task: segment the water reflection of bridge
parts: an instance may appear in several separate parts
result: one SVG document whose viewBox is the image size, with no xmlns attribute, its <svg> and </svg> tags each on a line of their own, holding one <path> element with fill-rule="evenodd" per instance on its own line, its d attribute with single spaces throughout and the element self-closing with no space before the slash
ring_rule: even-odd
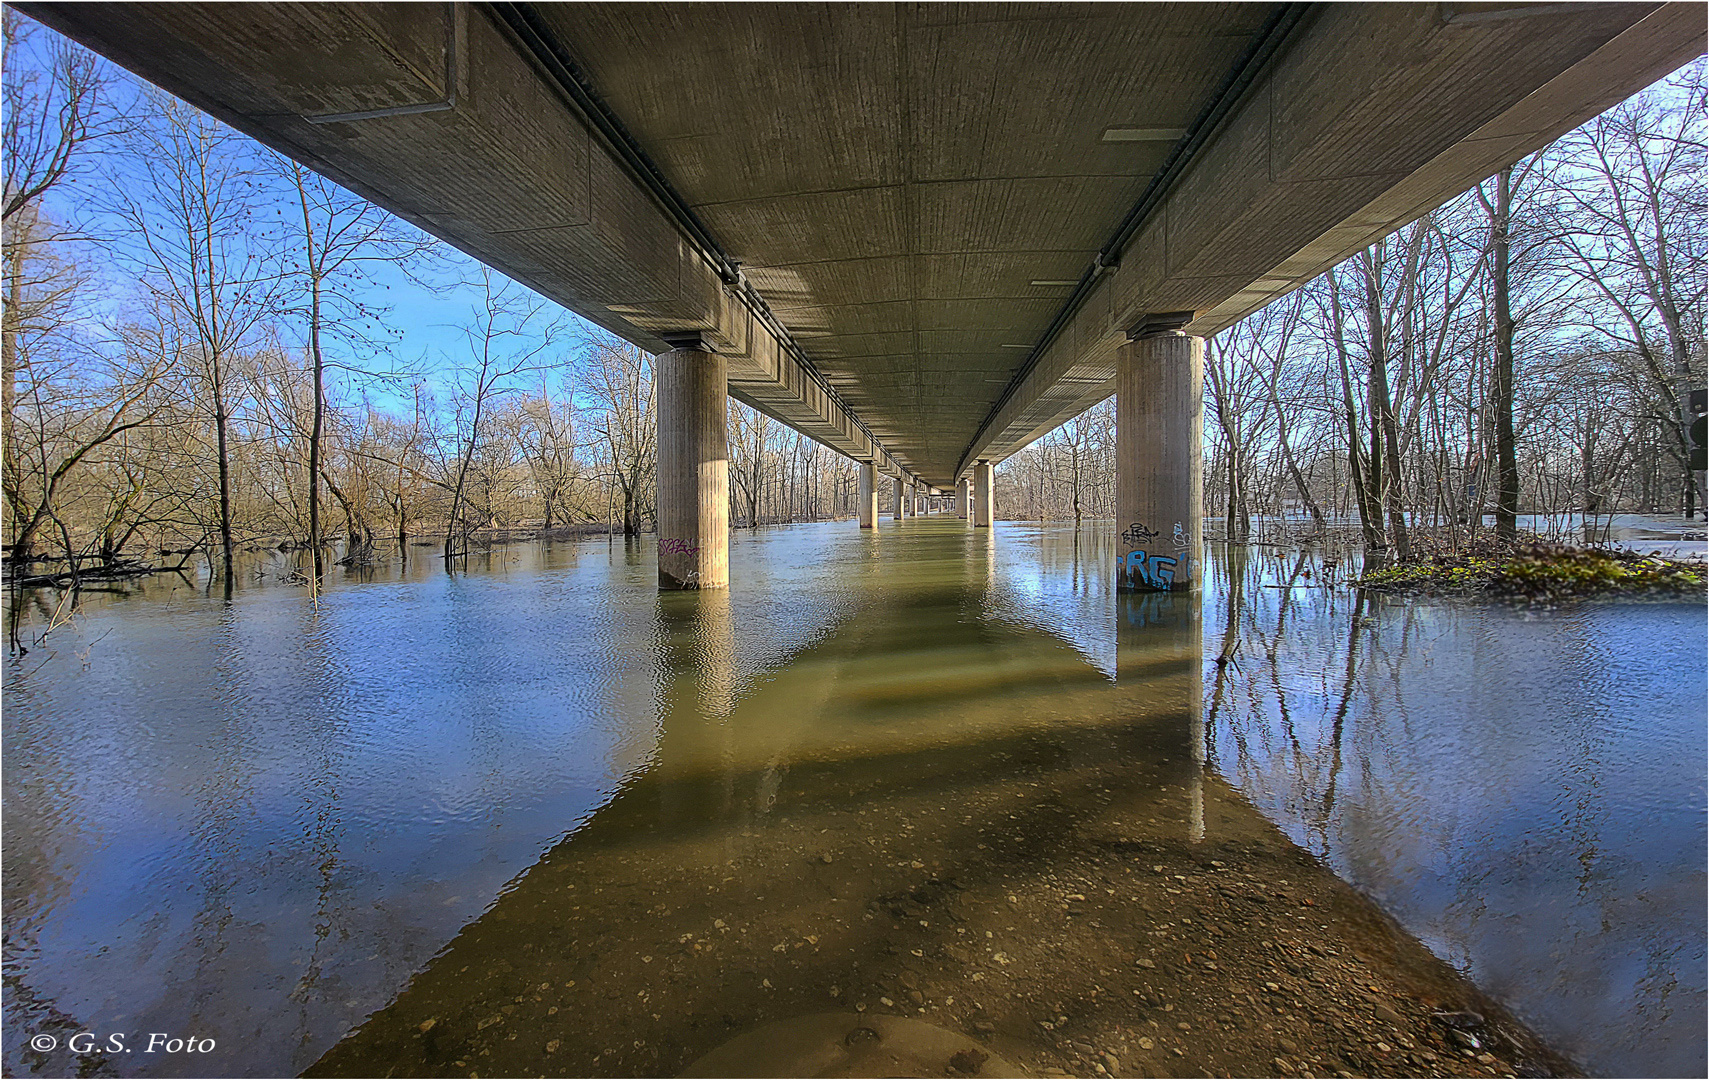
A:
<svg viewBox="0 0 1709 1080">
<path fill-rule="evenodd" d="M 463 930 L 402 996 L 324 1058 L 317 1071 L 428 1074 L 457 1066 L 520 1073 L 551 1066 L 584 1075 L 673 1073 L 738 1029 L 777 1015 L 878 1004 L 885 988 L 904 1001 L 908 987 L 883 983 L 879 971 L 900 957 L 965 946 L 968 996 L 930 1005 L 929 1018 L 952 1023 L 981 992 L 972 971 L 1003 966 L 966 933 L 972 912 L 999 904 L 1016 883 L 1070 872 L 1063 853 L 1082 845 L 1123 857 L 1151 847 L 1184 855 L 1208 830 L 1230 832 L 1252 816 L 1227 796 L 1205 803 L 1196 702 L 1200 692 L 1196 599 L 1153 600 L 1145 628 L 1124 636 L 1119 679 L 1090 664 L 1074 644 L 1015 617 L 1017 606 L 992 601 L 1014 577 L 998 574 L 991 534 L 922 524 L 913 558 L 885 561 L 886 573 L 863 576 L 858 611 L 759 681 L 739 686 L 729 593 L 661 594 L 658 615 L 666 668 L 658 741 L 648 765 L 580 830 L 513 883 L 490 911 Z"/>
</svg>

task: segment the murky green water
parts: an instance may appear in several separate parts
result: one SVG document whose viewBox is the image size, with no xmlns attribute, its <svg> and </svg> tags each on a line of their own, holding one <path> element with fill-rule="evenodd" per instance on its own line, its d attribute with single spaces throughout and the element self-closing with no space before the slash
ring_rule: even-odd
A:
<svg viewBox="0 0 1709 1080">
<path fill-rule="evenodd" d="M 503 549 L 453 578 L 431 557 L 336 580 L 318 605 L 263 567 L 229 601 L 164 578 L 87 600 L 83 616 L 7 667 L 5 689 L 6 1067 L 15 1074 L 283 1075 L 304 1069 L 402 986 L 541 857 L 694 821 L 693 845 L 726 844 L 734 878 L 743 835 L 800 804 L 875 792 L 899 769 L 949 776 L 969 808 L 1068 773 L 1037 773 L 1039 734 L 1090 727 L 1149 707 L 1128 651 L 1120 683 L 1107 543 L 1098 533 L 1003 524 L 992 534 L 932 518 L 861 533 L 847 522 L 736 535 L 729 597 L 659 596 L 646 548 L 588 542 Z M 1349 591 L 1321 589 L 1322 559 L 1260 551 L 1217 561 L 1202 616 L 1210 762 L 1287 831 L 1593 1071 L 1697 1076 L 1704 1070 L 1704 609 L 1689 605 L 1601 605 L 1556 612 L 1436 605 L 1357 604 Z M 1163 828 L 1195 829 L 1190 755 L 1111 736 L 1077 744 L 1074 754 L 1175 771 Z M 86 1031 L 214 1039 L 205 1054 L 33 1052 L 27 1040 Z M 885 856 L 906 865 L 942 861 L 955 840 L 923 825 L 886 840 Z M 1159 665 L 1154 699 L 1183 692 L 1174 661 Z"/>
</svg>

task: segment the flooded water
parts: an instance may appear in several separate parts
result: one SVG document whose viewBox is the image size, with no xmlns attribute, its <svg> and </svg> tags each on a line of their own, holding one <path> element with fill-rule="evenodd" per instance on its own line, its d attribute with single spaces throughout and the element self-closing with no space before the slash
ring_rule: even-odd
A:
<svg viewBox="0 0 1709 1080">
<path fill-rule="evenodd" d="M 1458 603 L 1401 603 L 1320 586 L 1321 559 L 1290 553 L 1241 551 L 1218 560 L 1206 649 L 1237 660 L 1207 681 L 1211 762 L 1297 843 L 1313 852 L 1594 1075 L 1698 1076 L 1705 1073 L 1705 611 L 1697 604 L 1593 603 L 1552 610 Z"/>
<path fill-rule="evenodd" d="M 863 916 L 841 909 L 832 871 L 925 876 L 928 893 L 973 849 L 1044 859 L 1055 827 L 1090 836 L 1127 775 L 1146 792 L 1140 819 L 1177 842 L 1201 842 L 1231 798 L 1193 762 L 1195 746 L 1251 804 L 1593 1072 L 1699 1076 L 1704 1070 L 1704 609 L 1699 605 L 1589 605 L 1558 611 L 1377 602 L 1325 587 L 1323 557 L 1262 550 L 1218 556 L 1200 615 L 1135 644 L 1149 609 L 1125 605 L 1122 650 L 1103 534 L 1015 524 L 978 532 L 953 519 L 919 519 L 863 533 L 842 522 L 734 535 L 731 593 L 658 595 L 648 547 L 593 541 L 500 549 L 453 578 L 433 557 L 341 577 L 315 602 L 263 565 L 228 600 L 166 577 L 86 600 L 79 618 L 7 665 L 5 680 L 5 1067 L 10 1074 L 281 1075 L 303 1071 L 423 972 L 477 951 L 493 969 L 529 969 L 541 941 L 502 932 L 558 878 L 562 922 L 585 919 L 563 987 L 586 990 L 595 953 L 634 972 L 643 1004 L 669 981 L 627 951 L 621 922 L 681 913 L 723 890 L 792 924 L 789 942 L 858 931 Z M 595 1031 L 618 1010 L 603 985 L 576 1022 Z M 149 1034 L 214 1041 L 211 1049 L 143 1052 Z M 128 1034 L 128 1045 L 65 1048 L 74 1033 Z M 1179 641 L 1179 626 L 1203 627 L 1203 650 Z M 431 1043 L 432 1010 L 407 1033 Z M 37 632 L 53 598 L 30 597 Z"/>
</svg>

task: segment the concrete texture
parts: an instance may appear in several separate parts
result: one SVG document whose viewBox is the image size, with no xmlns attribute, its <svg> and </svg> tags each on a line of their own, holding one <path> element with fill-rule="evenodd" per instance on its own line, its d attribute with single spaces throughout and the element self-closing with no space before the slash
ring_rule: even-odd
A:
<svg viewBox="0 0 1709 1080">
<path fill-rule="evenodd" d="M 1117 544 L 1118 592 L 1162 592 L 1190 590 L 1200 584 L 1202 573 L 1202 392 L 1204 372 L 1204 339 L 1178 332 L 1149 335 L 1127 344 L 1118 354 L 1117 425 L 1117 514 L 1121 532 Z"/>
<path fill-rule="evenodd" d="M 878 510 L 877 472 L 873 462 L 861 462 L 859 472 L 859 490 L 857 511 L 860 528 L 874 528 L 877 522 Z"/>
<path fill-rule="evenodd" d="M 726 380 L 725 361 L 719 353 L 683 347 L 663 353 L 655 359 L 658 422 L 657 467 L 658 573 L 661 589 L 717 589 L 729 586 L 728 541 L 728 470 Z"/>
<path fill-rule="evenodd" d="M 644 348 L 665 349 L 664 335 L 697 330 L 727 358 L 730 394 L 882 472 L 945 487 L 980 458 L 996 461 L 1114 391 L 1117 351 L 1146 312 L 1193 311 L 1190 333 L 1209 335 L 1625 97 L 1704 50 L 1704 4 L 1501 5 L 1436 3 L 1311 5 L 1185 156 L 1120 253 L 1117 272 L 1096 274 L 1085 302 L 1043 341 L 1077 282 L 1254 44 L 1275 4 L 615 4 L 537 5 L 32 4 L 22 9 Z M 727 267 L 670 215 L 508 18 L 528 17 L 568 59 L 775 316 L 780 333 L 741 302 Z M 437 103 L 438 111 L 325 124 L 305 117 Z"/>
<path fill-rule="evenodd" d="M 983 460 L 976 463 L 973 468 L 972 498 L 974 524 L 978 527 L 991 527 L 994 520 L 994 464 Z"/>
</svg>

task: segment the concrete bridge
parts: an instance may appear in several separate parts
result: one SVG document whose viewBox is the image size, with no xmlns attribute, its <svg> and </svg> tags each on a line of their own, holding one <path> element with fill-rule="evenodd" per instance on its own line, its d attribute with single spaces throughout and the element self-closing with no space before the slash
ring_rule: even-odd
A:
<svg viewBox="0 0 1709 1080">
<path fill-rule="evenodd" d="M 1705 50 L 1703 3 L 1117 4 L 184 4 L 27 2 L 20 9 L 633 343 L 657 354 L 659 576 L 663 588 L 727 587 L 727 393 L 862 463 L 860 525 L 875 526 L 884 475 L 900 517 L 914 492 L 956 490 L 961 514 L 991 524 L 993 464 L 1110 394 L 1117 394 L 1122 581 L 1133 591 L 1187 589 L 1199 582 L 1202 340 L 1661 77 Z"/>
</svg>

